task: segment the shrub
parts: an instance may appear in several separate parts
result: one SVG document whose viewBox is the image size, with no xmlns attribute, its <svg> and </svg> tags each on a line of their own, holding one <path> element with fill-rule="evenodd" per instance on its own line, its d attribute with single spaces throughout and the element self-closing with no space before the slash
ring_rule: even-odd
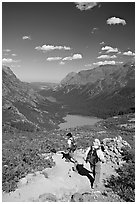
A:
<svg viewBox="0 0 137 204">
<path fill-rule="evenodd" d="M 135 200 L 135 167 L 134 152 L 129 149 L 124 149 L 122 155 L 123 153 L 123 160 L 125 160 L 125 162 L 122 166 L 117 169 L 116 170 L 117 174 L 118 172 L 118 176 L 111 176 L 111 178 L 107 180 L 107 187 L 109 187 L 110 188 L 124 200 L 127 202 L 134 202 Z"/>
</svg>

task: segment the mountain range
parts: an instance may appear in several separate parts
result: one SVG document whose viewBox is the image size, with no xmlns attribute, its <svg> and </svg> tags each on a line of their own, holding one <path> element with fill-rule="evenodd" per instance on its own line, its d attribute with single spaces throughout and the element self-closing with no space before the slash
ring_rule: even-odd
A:
<svg viewBox="0 0 137 204">
<path fill-rule="evenodd" d="M 115 115 L 133 112 L 135 111 L 135 63 L 134 59 L 129 62 L 119 65 L 104 65 L 91 69 L 87 70 L 83 70 L 77 73 L 73 72 L 69 73 L 60 83 L 54 90 L 45 91 L 43 90 L 39 91 L 40 94 L 44 96 L 51 95 L 64 104 L 68 107 L 68 112 L 72 114 L 93 115 L 98 117 L 105 118 Z"/>
<path fill-rule="evenodd" d="M 59 84 L 43 83 L 27 83 L 19 80 L 9 67 L 5 66 L 2 67 L 2 117 L 3 127 L 6 131 L 9 128 L 15 128 L 17 129 L 31 131 L 43 129 L 48 130 L 58 127 L 57 125 L 61 122 L 66 113 L 72 114 L 76 114 L 100 117 L 101 118 L 107 118 L 115 115 L 119 115 L 127 113 L 135 112 L 135 61 L 133 60 L 121 65 L 105 65 L 97 67 L 93 69 L 83 70 L 77 73 L 73 72 L 69 73 Z"/>
</svg>

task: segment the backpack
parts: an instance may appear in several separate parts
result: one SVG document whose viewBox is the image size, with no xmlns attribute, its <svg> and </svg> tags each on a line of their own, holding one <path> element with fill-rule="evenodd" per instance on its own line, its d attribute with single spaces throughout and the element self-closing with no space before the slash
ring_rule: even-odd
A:
<svg viewBox="0 0 137 204">
<path fill-rule="evenodd" d="M 95 165 L 98 161 L 99 160 L 98 157 L 96 150 L 97 149 L 92 150 L 92 148 L 91 148 L 87 155 L 86 162 L 88 162 L 92 165 Z"/>
</svg>

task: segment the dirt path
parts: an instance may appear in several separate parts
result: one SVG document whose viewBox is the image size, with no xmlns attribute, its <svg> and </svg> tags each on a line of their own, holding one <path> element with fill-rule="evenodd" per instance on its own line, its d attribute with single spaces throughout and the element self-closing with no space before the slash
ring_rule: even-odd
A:
<svg viewBox="0 0 137 204">
<path fill-rule="evenodd" d="M 51 197 L 47 199 L 50 199 L 60 201 L 69 201 L 72 194 L 79 193 L 91 192 L 90 183 L 87 177 L 79 175 L 78 173 L 72 170 L 72 168 L 74 164 L 70 162 L 66 162 L 65 159 L 62 159 L 62 154 L 58 153 L 53 155 L 53 161 L 54 159 L 56 165 L 52 168 L 46 169 L 44 171 L 40 172 L 36 172 L 32 174 L 29 174 L 19 182 L 18 187 L 14 192 L 8 193 L 3 193 L 3 197 L 2 201 L 5 202 L 22 202 L 41 201 L 42 199 L 46 199 L 45 196 Z M 109 174 L 113 174 L 114 173 L 114 169 L 111 164 L 104 164 L 103 163 L 102 168 L 101 180 L 105 179 Z M 83 156 L 83 155 L 82 151 L 77 151 L 74 156 L 79 161 L 84 164 L 84 167 L 90 170 L 88 164 L 84 163 Z M 103 182 L 101 182 L 100 188 L 103 189 Z"/>
</svg>

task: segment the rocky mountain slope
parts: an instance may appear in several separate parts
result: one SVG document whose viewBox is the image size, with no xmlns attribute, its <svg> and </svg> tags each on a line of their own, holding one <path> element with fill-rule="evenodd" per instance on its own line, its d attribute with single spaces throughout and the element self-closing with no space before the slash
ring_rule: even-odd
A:
<svg viewBox="0 0 137 204">
<path fill-rule="evenodd" d="M 21 82 L 15 75 L 11 70 L 9 67 L 3 66 L 2 69 L 2 104 L 3 128 L 6 130 L 11 127 L 12 127 L 23 130 L 29 131 L 38 130 L 41 128 L 49 130 L 50 129 L 57 126 L 61 119 L 61 116 L 56 112 L 58 111 L 59 112 L 61 108 L 56 103 L 56 105 L 47 100 L 43 97 L 34 91 L 28 83 Z"/>
<path fill-rule="evenodd" d="M 135 64 L 134 60 L 122 65 L 105 65 L 89 70 L 84 70 L 77 73 L 71 73 L 67 75 L 65 79 L 63 79 L 58 87 L 54 91 L 44 92 L 38 92 L 43 95 L 49 94 L 53 96 L 63 103 L 67 105 L 69 112 L 75 114 L 79 114 L 92 115 L 104 118 L 115 115 L 127 113 L 134 112 L 135 106 Z"/>
</svg>

